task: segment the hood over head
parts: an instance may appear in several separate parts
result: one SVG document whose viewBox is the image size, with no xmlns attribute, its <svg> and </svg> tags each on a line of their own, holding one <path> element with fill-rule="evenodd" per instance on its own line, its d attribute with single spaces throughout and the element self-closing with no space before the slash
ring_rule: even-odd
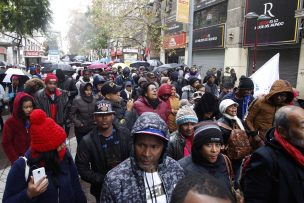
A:
<svg viewBox="0 0 304 203">
<path fill-rule="evenodd" d="M 34 104 L 34 98 L 30 95 L 26 93 L 22 92 L 21 92 L 17 93 L 17 94 L 14 101 L 13 108 L 13 117 L 20 119 L 21 119 L 19 115 L 18 114 L 18 113 L 20 110 L 21 107 L 22 109 L 21 102 L 22 101 L 24 97 L 28 97 L 32 100 L 33 106 Z"/>
<path fill-rule="evenodd" d="M 287 93 L 287 99 L 286 103 L 290 103 L 293 100 L 294 96 L 292 86 L 287 80 L 276 80 L 273 84 L 271 88 L 269 93 L 265 96 L 266 100 L 270 101 L 271 97 L 278 93 Z"/>
<path fill-rule="evenodd" d="M 169 94 L 170 96 L 172 92 L 172 86 L 168 84 L 162 84 L 159 88 L 158 92 L 158 96 L 167 95 Z"/>
</svg>

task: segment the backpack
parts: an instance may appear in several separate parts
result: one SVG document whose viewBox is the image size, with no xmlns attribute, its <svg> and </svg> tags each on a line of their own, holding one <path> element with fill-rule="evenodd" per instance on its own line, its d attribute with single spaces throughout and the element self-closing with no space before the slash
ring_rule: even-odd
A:
<svg viewBox="0 0 304 203">
<path fill-rule="evenodd" d="M 223 128 L 228 130 L 231 131 L 226 148 L 227 148 L 226 153 L 230 160 L 231 159 L 233 160 L 238 159 L 242 159 L 251 153 L 251 148 L 249 140 L 247 135 L 245 131 L 240 129 L 233 129 L 224 123 L 218 122 L 218 125 Z"/>
</svg>

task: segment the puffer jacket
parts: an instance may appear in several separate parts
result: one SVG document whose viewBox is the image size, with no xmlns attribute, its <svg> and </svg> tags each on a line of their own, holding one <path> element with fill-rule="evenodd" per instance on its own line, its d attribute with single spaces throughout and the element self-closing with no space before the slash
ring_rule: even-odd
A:
<svg viewBox="0 0 304 203">
<path fill-rule="evenodd" d="M 180 133 L 176 131 L 177 132 L 172 133 L 172 136 L 171 134 L 168 146 L 168 156 L 169 156 L 175 160 L 177 161 L 183 158 L 184 158 L 184 148 L 186 144 L 186 140 L 185 139 Z"/>
<path fill-rule="evenodd" d="M 21 100 L 26 96 L 32 98 L 32 102 L 34 100 L 31 96 L 25 93 L 21 92 L 16 94 L 17 95 L 14 101 L 14 107 L 12 116 L 9 117 L 4 124 L 4 127 L 2 133 L 2 143 L 3 149 L 9 160 L 11 160 L 10 161 L 12 165 L 15 160 L 17 160 L 19 156 L 23 156 L 27 149 L 29 148 L 30 144 L 30 135 L 28 130 L 26 130 L 24 121 L 19 117 L 18 112 L 21 107 Z"/>
<path fill-rule="evenodd" d="M 135 160 L 134 151 L 132 151 L 130 158 L 129 158 L 113 169 L 106 176 L 102 191 L 101 198 L 101 202 L 113 203 L 134 202 L 146 202 L 146 195 L 144 179 L 144 171 L 139 168 Z M 174 188 L 174 187 L 180 179 L 184 177 L 184 172 L 180 165 L 174 160 L 164 155 L 158 167 L 158 172 L 164 187 L 168 203 L 170 199 Z"/>
<path fill-rule="evenodd" d="M 259 133 L 259 137 L 263 140 L 265 140 L 265 135 L 268 130 L 272 127 L 274 119 L 275 114 L 278 109 L 282 107 L 282 105 L 276 105 L 272 103 L 271 98 L 276 94 L 285 92 L 288 96 L 287 95 L 286 105 L 288 105 L 293 99 L 293 93 L 291 84 L 287 81 L 283 80 L 279 80 L 275 81 L 271 88 L 270 93 L 265 96 L 263 96 L 255 100 L 250 106 L 248 110 L 248 114 L 245 120 L 246 124 L 250 131 L 258 131 Z"/>
<path fill-rule="evenodd" d="M 85 96 L 84 95 L 84 87 L 88 84 L 81 84 L 80 89 L 80 95 L 79 95 L 74 99 L 71 110 L 71 118 L 74 125 L 77 130 L 84 133 L 88 133 L 94 126 L 94 119 L 93 114 L 95 110 L 95 106 L 96 100 L 92 95 L 92 100 L 87 100 Z"/>
<path fill-rule="evenodd" d="M 154 108 L 150 105 L 145 97 L 141 96 L 134 104 L 134 107 L 138 115 L 140 115 L 145 112 L 152 112 L 156 113 L 167 123 L 169 112 L 170 114 L 170 108 L 168 108 L 168 105 L 163 101 L 159 99 L 159 104 L 156 109 L 152 109 Z"/>
</svg>

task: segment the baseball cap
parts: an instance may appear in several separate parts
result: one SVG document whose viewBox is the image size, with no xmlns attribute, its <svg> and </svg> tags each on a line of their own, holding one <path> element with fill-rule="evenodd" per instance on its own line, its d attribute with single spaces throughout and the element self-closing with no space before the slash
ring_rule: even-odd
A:
<svg viewBox="0 0 304 203">
<path fill-rule="evenodd" d="M 115 94 L 116 94 L 116 93 L 121 91 L 121 86 L 116 85 L 114 82 L 109 82 L 111 81 L 104 83 L 103 87 L 101 89 L 101 93 L 105 96 L 107 94 L 111 94 L 109 93 Z"/>
<path fill-rule="evenodd" d="M 113 111 L 112 106 L 112 104 L 111 103 L 104 100 L 100 100 L 102 101 L 97 101 L 95 105 L 95 112 L 92 114 L 115 114 L 115 111 Z"/>
</svg>

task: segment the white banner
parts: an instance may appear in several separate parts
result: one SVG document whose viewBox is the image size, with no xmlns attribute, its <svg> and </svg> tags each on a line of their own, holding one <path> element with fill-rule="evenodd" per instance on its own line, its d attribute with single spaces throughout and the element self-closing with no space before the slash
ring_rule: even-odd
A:
<svg viewBox="0 0 304 203">
<path fill-rule="evenodd" d="M 254 84 L 254 97 L 259 97 L 257 96 L 268 94 L 273 83 L 277 80 L 279 80 L 279 62 L 280 54 L 278 53 L 269 60 L 250 77 L 253 80 Z"/>
</svg>

